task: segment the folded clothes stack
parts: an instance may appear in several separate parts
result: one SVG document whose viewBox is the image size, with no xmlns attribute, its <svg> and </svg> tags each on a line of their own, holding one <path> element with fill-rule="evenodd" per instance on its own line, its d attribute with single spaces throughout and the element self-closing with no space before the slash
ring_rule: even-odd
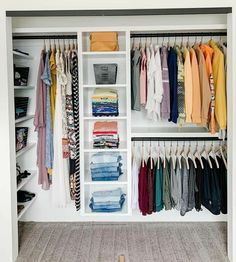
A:
<svg viewBox="0 0 236 262">
<path fill-rule="evenodd" d="M 94 148 L 118 148 L 119 144 L 119 137 L 118 132 L 117 123 L 118 122 L 114 121 L 107 122 L 109 121 L 105 122 L 95 122 L 93 132 L 93 144 Z"/>
<path fill-rule="evenodd" d="M 118 188 L 114 190 L 104 191 L 97 191 L 93 193 L 92 192 L 92 197 L 90 200 L 90 205 L 89 205 L 93 213 L 94 212 L 114 212 L 121 211 L 124 203 L 125 201 L 125 195 L 122 191 L 121 188 Z"/>
<path fill-rule="evenodd" d="M 90 169 L 91 173 L 92 181 L 116 181 L 120 178 L 118 177 L 123 174 L 122 169 L 122 162 L 121 164 L 122 159 L 121 155 L 118 154 L 120 153 L 112 152 L 98 152 L 100 153 L 93 154 L 91 158 Z"/>
<path fill-rule="evenodd" d="M 96 88 L 92 97 L 92 112 L 93 116 L 117 116 L 119 115 L 118 104 L 118 95 L 116 90 L 110 89 L 105 89 L 97 88 L 97 90 Z"/>
</svg>

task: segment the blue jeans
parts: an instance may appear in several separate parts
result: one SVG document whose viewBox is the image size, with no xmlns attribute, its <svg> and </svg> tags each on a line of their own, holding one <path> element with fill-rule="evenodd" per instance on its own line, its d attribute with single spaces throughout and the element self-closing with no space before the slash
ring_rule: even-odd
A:
<svg viewBox="0 0 236 262">
<path fill-rule="evenodd" d="M 121 157 L 118 152 L 111 152 L 113 153 L 107 152 L 99 152 L 97 153 L 92 155 L 91 159 L 91 163 L 95 164 L 100 163 L 110 163 L 110 162 L 112 163 L 121 161 L 122 158 Z"/>
<path fill-rule="evenodd" d="M 121 211 L 124 203 L 125 202 L 125 198 L 121 198 L 118 205 L 117 206 L 115 205 L 102 205 L 98 206 L 100 205 L 93 206 L 95 205 L 91 202 L 89 206 L 91 208 L 92 212 L 114 212 Z"/>
</svg>

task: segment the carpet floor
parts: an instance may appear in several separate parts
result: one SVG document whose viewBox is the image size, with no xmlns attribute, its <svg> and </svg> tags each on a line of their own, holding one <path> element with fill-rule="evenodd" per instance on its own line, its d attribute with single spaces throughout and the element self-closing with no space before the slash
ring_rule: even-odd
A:
<svg viewBox="0 0 236 262">
<path fill-rule="evenodd" d="M 125 255 L 125 262 L 185 262 L 189 261 L 194 262 L 221 262 L 228 261 L 227 256 L 227 228 L 226 223 L 113 223 L 38 223 L 28 222 L 19 224 L 19 255 L 16 262 L 118 262 L 119 255 Z"/>
</svg>

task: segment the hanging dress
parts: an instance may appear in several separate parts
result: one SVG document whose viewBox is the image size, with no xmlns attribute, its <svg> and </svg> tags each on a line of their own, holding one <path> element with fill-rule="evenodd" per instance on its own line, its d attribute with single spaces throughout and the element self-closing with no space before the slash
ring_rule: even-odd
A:
<svg viewBox="0 0 236 262">
<path fill-rule="evenodd" d="M 48 190 L 50 186 L 47 171 L 45 164 L 46 142 L 46 86 L 44 82 L 42 81 L 41 76 L 44 70 L 44 62 L 45 54 L 44 49 L 41 53 L 40 61 L 39 65 L 37 83 L 36 105 L 36 107 L 34 120 L 35 132 L 36 130 L 38 134 L 37 151 L 37 163 L 39 175 L 38 180 L 38 185 L 42 185 L 42 189 L 47 190 Z"/>
<path fill-rule="evenodd" d="M 74 175 L 75 189 L 75 203 L 77 212 L 80 208 L 80 144 L 79 135 L 80 137 L 79 126 L 79 92 L 78 71 L 78 59 L 77 52 L 73 49 L 71 56 L 71 66 L 72 86 L 73 106 L 74 121 L 75 135 L 76 152 L 75 159 L 75 171 Z"/>
<path fill-rule="evenodd" d="M 58 50 L 56 54 L 57 74 L 57 80 L 56 101 L 55 108 L 54 131 L 54 166 L 52 176 L 52 181 L 53 185 L 52 190 L 52 197 L 54 206 L 59 207 L 65 207 L 69 202 L 69 165 L 67 152 L 66 133 L 66 126 L 65 98 L 65 94 L 66 76 L 64 72 L 64 62 L 63 55 Z"/>
</svg>

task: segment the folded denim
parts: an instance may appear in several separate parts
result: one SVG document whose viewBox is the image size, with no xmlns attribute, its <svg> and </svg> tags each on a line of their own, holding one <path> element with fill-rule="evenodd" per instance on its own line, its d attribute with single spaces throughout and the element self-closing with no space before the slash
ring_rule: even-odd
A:
<svg viewBox="0 0 236 262">
<path fill-rule="evenodd" d="M 119 179 L 119 175 L 118 177 L 92 177 L 92 181 L 117 181 Z"/>
<path fill-rule="evenodd" d="M 91 208 L 92 212 L 112 212 L 121 211 L 124 203 L 125 202 L 125 198 L 121 198 L 119 202 L 119 206 L 117 207 L 110 205 L 102 205 L 100 208 L 97 204 L 95 207 L 92 201 L 89 206 Z"/>
<path fill-rule="evenodd" d="M 122 167 L 122 163 L 118 162 L 111 162 L 109 163 L 90 163 L 90 169 L 92 170 L 96 169 L 109 167 L 111 168 L 115 168 Z"/>
<path fill-rule="evenodd" d="M 97 153 L 92 155 L 91 159 L 91 163 L 95 164 L 100 163 L 109 163 L 107 162 L 113 163 L 115 162 L 116 163 L 122 160 L 121 156 L 120 156 L 119 152 L 99 152 Z"/>
<path fill-rule="evenodd" d="M 90 168 L 91 170 L 91 174 L 92 172 L 94 173 L 109 172 L 114 172 L 121 171 L 121 167 L 120 165 L 114 166 L 109 166 L 108 164 L 101 167 L 97 168 Z"/>
<path fill-rule="evenodd" d="M 91 175 L 95 177 L 100 177 L 105 176 L 103 177 L 115 176 L 119 176 L 123 173 L 121 171 L 105 172 L 106 171 L 102 172 L 95 172 L 91 171 Z"/>
<path fill-rule="evenodd" d="M 121 188 L 117 188 L 117 189 L 112 190 L 96 191 L 92 193 L 93 198 L 95 196 L 121 196 L 123 193 Z"/>
</svg>

